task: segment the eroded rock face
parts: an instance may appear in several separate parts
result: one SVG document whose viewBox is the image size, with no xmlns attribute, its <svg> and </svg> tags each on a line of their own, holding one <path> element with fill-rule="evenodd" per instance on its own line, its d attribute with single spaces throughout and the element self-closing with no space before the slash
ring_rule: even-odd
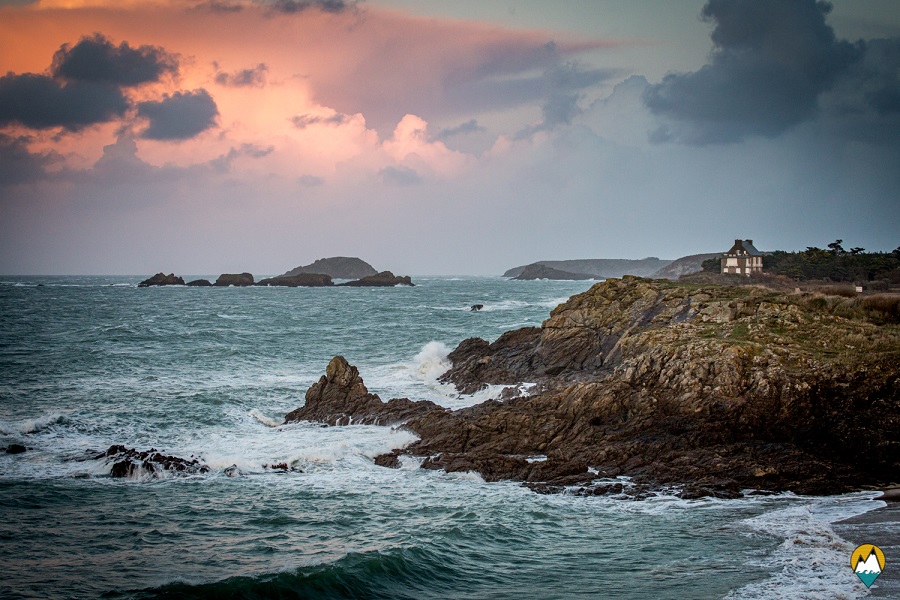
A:
<svg viewBox="0 0 900 600">
<path fill-rule="evenodd" d="M 139 283 L 138 287 L 162 286 L 171 285 L 185 285 L 184 279 L 171 273 L 167 275 L 161 272 Z"/>
<path fill-rule="evenodd" d="M 833 316 L 821 302 L 750 287 L 689 286 L 631 278 L 600 283 L 555 309 L 541 327 L 509 331 L 492 344 L 476 338 L 465 339 L 450 355 L 453 367 L 446 377 L 466 393 L 489 383 L 540 382 L 540 391 L 530 396 L 493 400 L 455 412 L 405 399 L 383 403 L 367 391 L 355 368 L 336 357 L 325 376 L 307 394 L 308 411 L 298 418 L 342 423 L 358 417 L 384 424 L 390 402 L 404 402 L 404 426 L 421 438 L 402 451 L 379 457 L 378 464 L 397 466 L 401 452 L 426 457 L 423 468 L 478 472 L 487 480 L 514 479 L 544 493 L 569 489 L 585 494 L 623 494 L 638 497 L 660 487 L 688 498 L 706 495 L 733 497 L 743 489 L 822 494 L 890 484 L 900 471 L 900 337 L 897 327 L 879 327 L 862 319 Z M 622 475 L 633 477 L 631 485 L 618 487 L 610 479 Z"/>
<path fill-rule="evenodd" d="M 253 275 L 247 272 L 239 274 L 221 274 L 214 285 L 221 287 L 226 287 L 230 286 L 241 287 L 252 286 L 254 283 Z"/>
<path fill-rule="evenodd" d="M 384 271 L 370 276 L 364 277 L 358 280 L 346 282 L 338 285 L 357 287 L 391 287 L 399 285 L 414 286 L 411 280 L 410 276 L 395 276 L 391 271 Z"/>
</svg>

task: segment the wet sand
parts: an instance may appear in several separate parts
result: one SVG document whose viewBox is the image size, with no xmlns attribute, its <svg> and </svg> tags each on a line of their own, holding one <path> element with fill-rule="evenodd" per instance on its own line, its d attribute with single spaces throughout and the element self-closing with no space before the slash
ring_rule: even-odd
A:
<svg viewBox="0 0 900 600">
<path fill-rule="evenodd" d="M 879 547 L 885 554 L 885 568 L 870 589 L 872 598 L 891 598 L 900 599 L 900 502 L 888 502 L 886 506 L 834 524 L 833 529 L 840 536 L 856 545 L 873 544 Z M 850 568 L 850 557 L 847 556 L 847 573 L 854 577 Z"/>
</svg>

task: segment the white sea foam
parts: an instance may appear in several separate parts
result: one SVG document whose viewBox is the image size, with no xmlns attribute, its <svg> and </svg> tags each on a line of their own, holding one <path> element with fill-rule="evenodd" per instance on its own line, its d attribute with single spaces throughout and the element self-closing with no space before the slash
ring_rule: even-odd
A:
<svg viewBox="0 0 900 600">
<path fill-rule="evenodd" d="M 414 368 L 416 373 L 421 380 L 428 382 L 436 381 L 438 377 L 448 370 L 452 366 L 448 358 L 450 350 L 444 343 L 437 341 L 431 341 L 424 345 L 421 351 L 414 357 L 413 362 Z"/>
<path fill-rule="evenodd" d="M 282 424 L 283 421 L 270 418 L 260 412 L 258 409 L 255 408 L 249 411 L 248 415 L 251 416 L 261 423 L 269 427 L 277 427 Z"/>
<path fill-rule="evenodd" d="M 9 435 L 36 433 L 58 423 L 63 423 L 66 419 L 65 415 L 58 412 L 38 417 L 17 421 L 0 421 L 0 434 Z"/>
<path fill-rule="evenodd" d="M 744 520 L 736 525 L 735 529 L 774 536 L 783 540 L 772 553 L 759 560 L 759 565 L 772 573 L 768 579 L 747 585 L 731 592 L 726 598 L 754 599 L 759 598 L 825 599 L 854 598 L 867 595 L 868 591 L 849 567 L 849 559 L 855 545 L 837 535 L 831 526 L 835 522 L 870 511 L 884 505 L 871 500 L 877 494 L 866 492 L 835 497 L 815 498 L 797 498 L 794 505 Z"/>
</svg>

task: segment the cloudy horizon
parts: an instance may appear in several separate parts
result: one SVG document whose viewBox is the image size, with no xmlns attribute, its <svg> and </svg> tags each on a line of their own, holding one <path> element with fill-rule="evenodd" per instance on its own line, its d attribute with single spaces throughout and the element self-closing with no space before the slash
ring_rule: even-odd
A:
<svg viewBox="0 0 900 600">
<path fill-rule="evenodd" d="M 761 250 L 799 250 L 843 239 L 846 245 L 888 252 L 900 245 L 900 5 L 886 0 L 700 0 L 680 3 L 654 2 L 499 0 L 446 3 L 405 0 L 160 0 L 124 3 L 107 0 L 0 0 L 0 274 L 280 273 L 326 256 L 356 256 L 394 273 L 499 275 L 508 268 L 540 260 L 664 257 L 728 250 L 734 238 L 751 238 Z"/>
</svg>

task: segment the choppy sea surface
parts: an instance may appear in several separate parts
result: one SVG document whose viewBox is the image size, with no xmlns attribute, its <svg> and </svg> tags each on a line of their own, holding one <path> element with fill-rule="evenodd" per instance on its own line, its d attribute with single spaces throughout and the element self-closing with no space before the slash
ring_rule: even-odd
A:
<svg viewBox="0 0 900 600">
<path fill-rule="evenodd" d="M 341 354 L 359 369 L 370 390 L 383 396 L 428 399 L 455 408 L 481 402 L 497 389 L 462 398 L 435 378 L 447 368 L 446 355 L 461 339 L 477 335 L 492 341 L 507 329 L 540 324 L 554 307 L 593 282 L 517 282 L 485 277 L 415 277 L 416 288 L 136 288 L 141 277 L 0 277 L 0 448 L 17 442 L 30 448 L 25 454 L 0 454 L 0 598 L 410 598 L 856 598 L 869 593 L 848 566 L 853 544 L 834 533 L 833 523 L 884 506 L 869 492 L 822 498 L 783 495 L 732 500 L 684 500 L 662 496 L 643 501 L 535 494 L 515 483 L 485 483 L 476 475 L 419 470 L 413 460 L 396 470 L 374 466 L 373 457 L 415 440 L 410 432 L 375 426 L 324 427 L 310 423 L 280 425 L 285 414 L 303 403 L 304 394 L 334 355 Z M 93 457 L 115 443 L 200 459 L 212 468 L 205 475 L 109 478 L 110 463 Z M 283 474 L 263 467 L 283 461 L 297 470 Z M 227 477 L 224 470 L 235 464 L 244 476 Z"/>
</svg>

